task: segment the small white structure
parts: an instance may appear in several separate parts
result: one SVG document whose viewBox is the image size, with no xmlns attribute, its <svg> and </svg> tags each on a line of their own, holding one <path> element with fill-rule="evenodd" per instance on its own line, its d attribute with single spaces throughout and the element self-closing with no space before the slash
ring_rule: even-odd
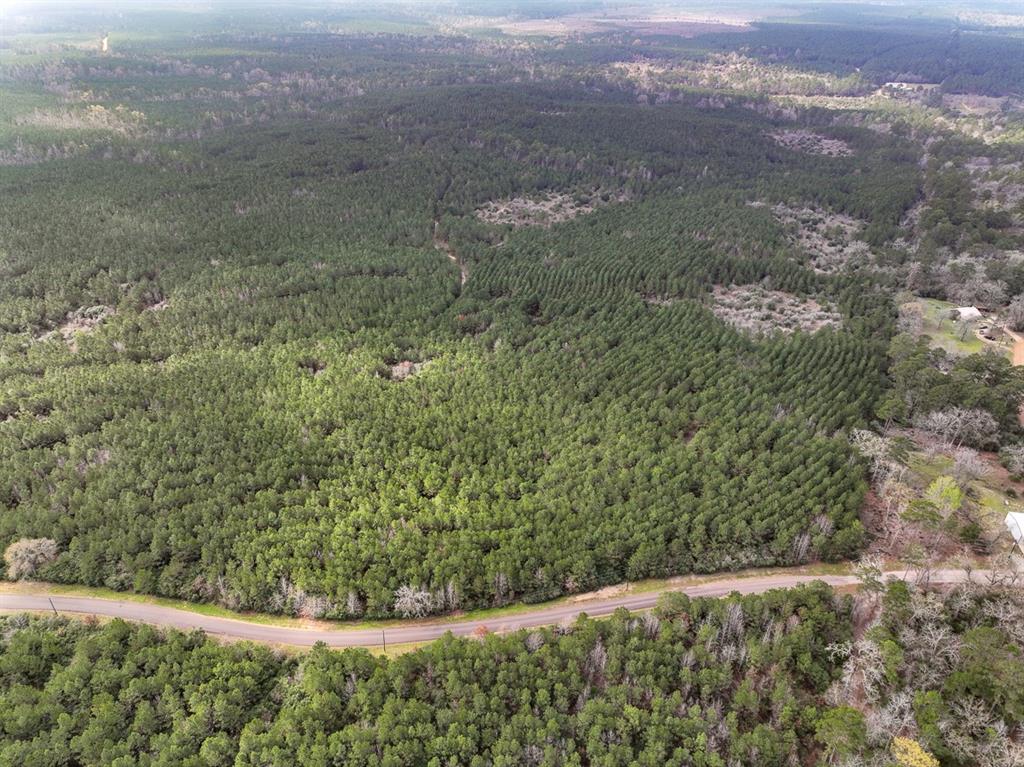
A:
<svg viewBox="0 0 1024 767">
<path fill-rule="evenodd" d="M 971 306 L 959 307 L 955 309 L 958 319 L 962 321 L 967 321 L 980 319 L 982 316 L 982 312 L 977 307 Z"/>
<path fill-rule="evenodd" d="M 1006 516 L 1005 523 L 1018 548 L 1024 553 L 1024 512 L 1009 512 Z"/>
</svg>

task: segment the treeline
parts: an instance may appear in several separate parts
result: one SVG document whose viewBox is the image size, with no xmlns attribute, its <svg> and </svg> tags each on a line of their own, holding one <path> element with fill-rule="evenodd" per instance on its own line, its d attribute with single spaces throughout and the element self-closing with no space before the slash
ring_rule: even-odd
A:
<svg viewBox="0 0 1024 767">
<path fill-rule="evenodd" d="M 909 767 L 1019 764 L 1024 755 L 1024 602 L 1012 581 L 992 588 L 976 584 L 962 585 L 948 591 L 921 591 L 899 581 L 884 588 L 876 582 L 880 614 L 857 641 L 833 648 L 846 658 L 841 678 L 828 697 L 838 705 L 818 721 L 818 738 L 834 761 L 843 764 L 879 762 Z"/>
<path fill-rule="evenodd" d="M 898 335 L 890 347 L 892 387 L 878 408 L 880 417 L 906 422 L 926 423 L 930 414 L 955 410 L 974 410 L 989 415 L 970 428 L 963 427 L 959 432 L 952 429 L 938 434 L 954 445 L 965 444 L 984 449 L 996 449 L 1004 442 L 1020 434 L 1019 408 L 1024 396 L 1024 371 L 1002 355 L 994 353 L 974 354 L 958 357 L 948 355 L 944 350 L 930 348 L 927 338 Z"/>
<path fill-rule="evenodd" d="M 898 581 L 886 585 L 868 574 L 857 598 L 835 594 L 822 584 L 722 600 L 667 595 L 652 615 L 618 612 L 608 620 L 580 619 L 571 626 L 465 639 L 447 638 L 390 660 L 359 650 L 331 651 L 320 645 L 305 655 L 291 656 L 248 644 L 222 645 L 196 633 L 165 632 L 115 621 L 101 626 L 58 618 L 0 617 L 0 762 L 30 767 L 112 765 L 270 766 L 467 764 L 472 765 L 756 765 L 885 763 L 908 767 L 1017 764 L 1024 749 L 1024 603 L 1012 584 L 968 584 L 945 590 L 920 589 Z"/>
<path fill-rule="evenodd" d="M 828 647 L 850 640 L 849 601 L 821 585 L 727 600 L 670 598 L 655 615 L 632 615 L 622 610 L 606 622 L 581 619 L 572 626 L 470 640 L 449 638 L 389 661 L 361 650 L 331 651 L 321 646 L 298 658 L 245 644 L 223 646 L 196 633 L 161 632 L 116 621 L 103 626 L 20 616 L 0 617 L 0 762 L 36 767 L 55 765 L 262 765 L 584 765 L 787 765 L 816 751 L 813 732 L 821 714 L 821 696 L 839 673 Z"/>
<path fill-rule="evenodd" d="M 907 80 L 941 84 L 945 92 L 1000 96 L 1020 94 L 1024 85 L 1024 60 L 1020 55 L 1020 41 L 1008 35 L 962 31 L 942 25 L 920 25 L 916 28 L 896 22 L 883 25 L 839 25 L 758 24 L 755 30 L 738 39 L 732 35 L 701 38 L 702 42 L 731 50 L 742 44 L 762 60 L 837 74 L 846 74 L 855 70 L 880 85 L 885 82 Z"/>
</svg>

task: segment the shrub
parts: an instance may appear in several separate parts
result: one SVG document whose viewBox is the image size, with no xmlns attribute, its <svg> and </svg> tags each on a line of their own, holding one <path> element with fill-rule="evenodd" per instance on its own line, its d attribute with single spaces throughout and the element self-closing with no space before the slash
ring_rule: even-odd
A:
<svg viewBox="0 0 1024 767">
<path fill-rule="evenodd" d="M 44 538 L 22 539 L 9 545 L 4 554 L 4 560 L 6 564 L 7 576 L 10 580 L 18 580 L 28 578 L 36 574 L 38 570 L 56 559 L 59 553 L 59 547 L 54 539 Z"/>
<path fill-rule="evenodd" d="M 900 767 L 939 767 L 939 761 L 914 740 L 908 738 L 898 737 L 893 740 L 891 747 L 892 756 Z"/>
</svg>

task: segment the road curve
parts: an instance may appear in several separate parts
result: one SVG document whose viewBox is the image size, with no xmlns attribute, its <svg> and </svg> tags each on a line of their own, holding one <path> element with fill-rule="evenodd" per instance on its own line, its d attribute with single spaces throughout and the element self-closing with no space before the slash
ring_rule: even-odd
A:
<svg viewBox="0 0 1024 767">
<path fill-rule="evenodd" d="M 159 605 L 86 597 L 53 596 L 42 594 L 0 594 L 0 611 L 51 611 L 51 606 L 59 612 L 110 617 L 185 630 L 200 629 L 209 634 L 239 640 L 308 647 L 320 642 L 332 647 L 381 646 L 382 629 L 306 629 L 269 625 L 237 619 L 209 616 Z M 818 581 L 834 586 L 848 586 L 858 583 L 853 575 L 776 575 L 728 578 L 670 589 L 545 607 L 488 620 L 471 620 L 430 623 L 420 622 L 383 629 L 387 642 L 397 644 L 436 640 L 449 632 L 458 636 L 470 635 L 482 629 L 499 632 L 550 625 L 573 620 L 582 613 L 592 617 L 606 616 L 621 608 L 637 611 L 653 608 L 662 594 L 669 592 L 682 593 L 695 597 L 720 597 L 732 593 L 751 594 Z M 931 573 L 932 583 L 954 583 L 968 580 L 969 574 L 962 570 L 939 570 Z M 899 579 L 916 577 L 914 573 L 890 572 L 885 576 Z M 985 575 L 985 571 L 974 571 L 973 578 L 980 581 Z"/>
</svg>

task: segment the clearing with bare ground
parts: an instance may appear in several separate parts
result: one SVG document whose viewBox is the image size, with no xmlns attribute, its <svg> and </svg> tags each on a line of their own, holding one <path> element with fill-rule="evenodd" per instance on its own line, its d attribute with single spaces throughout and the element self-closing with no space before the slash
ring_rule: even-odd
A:
<svg viewBox="0 0 1024 767">
<path fill-rule="evenodd" d="M 1024 169 L 1020 162 L 1008 163 L 994 163 L 987 157 L 974 157 L 963 166 L 969 172 L 971 187 L 975 195 L 974 203 L 975 207 L 1016 212 L 1024 201 Z"/>
<path fill-rule="evenodd" d="M 490 224 L 509 225 L 514 227 L 537 226 L 547 227 L 591 212 L 600 206 L 625 199 L 621 196 L 616 197 L 608 194 L 574 195 L 552 192 L 541 198 L 519 197 L 491 201 L 477 209 L 476 214 L 478 218 Z"/>
<path fill-rule="evenodd" d="M 111 132 L 126 136 L 138 133 L 144 127 L 145 115 L 141 112 L 127 109 L 122 106 L 110 109 L 98 104 L 92 104 L 83 108 L 37 109 L 31 112 L 17 117 L 14 121 L 16 125 L 60 131 L 86 131 L 93 130 Z"/>
<path fill-rule="evenodd" d="M 508 34 L 531 36 L 567 36 L 581 34 L 594 34 L 614 32 L 629 32 L 638 36 L 669 35 L 677 37 L 689 38 L 704 34 L 728 32 L 742 32 L 750 29 L 747 25 L 677 18 L 627 19 L 605 18 L 583 18 L 565 17 L 561 19 L 534 19 L 523 21 L 508 21 L 499 27 Z"/>
<path fill-rule="evenodd" d="M 397 381 L 402 381 L 410 377 L 415 375 L 427 366 L 430 361 L 416 362 L 409 360 L 403 360 L 393 365 L 389 366 L 389 374 L 390 380 Z"/>
<path fill-rule="evenodd" d="M 647 304 L 654 306 L 670 306 L 676 303 L 678 299 L 670 296 L 662 296 L 655 294 L 642 294 L 641 297 Z"/>
<path fill-rule="evenodd" d="M 779 145 L 791 150 L 805 153 L 836 157 L 852 156 L 853 152 L 849 145 L 844 141 L 819 134 L 812 131 L 800 129 L 774 131 L 768 135 Z"/>
<path fill-rule="evenodd" d="M 731 11 L 717 11 L 713 13 L 668 11 L 651 13 L 644 9 L 625 6 L 617 9 L 614 15 L 604 11 L 572 13 L 544 18 L 520 19 L 509 17 L 467 17 L 455 26 L 462 28 L 484 27 L 491 28 L 496 27 L 506 34 L 512 35 L 561 37 L 574 35 L 616 32 L 626 32 L 637 35 L 670 35 L 678 37 L 694 37 L 702 34 L 728 32 L 742 32 L 750 29 L 750 23 L 760 15 Z"/>
<path fill-rule="evenodd" d="M 82 333 L 89 334 L 106 319 L 115 313 L 114 307 L 102 305 L 84 308 L 68 314 L 66 322 L 53 331 L 46 334 L 41 338 L 45 339 L 60 336 L 73 352 L 77 351 L 77 336 Z"/>
<path fill-rule="evenodd" d="M 770 208 L 774 217 L 787 228 L 791 240 L 811 257 L 810 265 L 815 271 L 823 273 L 834 273 L 852 266 L 867 263 L 871 254 L 866 243 L 855 238 L 863 228 L 863 222 L 846 215 L 838 214 L 816 207 L 795 208 L 781 203 Z"/>
<path fill-rule="evenodd" d="M 988 115 L 1000 112 L 1008 100 L 1003 97 L 994 97 L 975 94 L 943 94 L 942 99 L 943 106 L 955 112 L 966 115 Z"/>
<path fill-rule="evenodd" d="M 675 95 L 691 87 L 773 94 L 796 94 L 800 95 L 857 93 L 864 90 L 864 82 L 856 75 L 842 77 L 821 73 L 803 71 L 775 63 L 768 65 L 758 60 L 735 52 L 721 54 L 713 53 L 699 60 L 668 61 L 637 58 L 631 61 L 612 62 L 605 71 L 611 80 L 629 82 L 640 92 L 661 101 L 669 100 Z M 724 104 L 722 98 L 709 98 L 706 103 Z"/>
<path fill-rule="evenodd" d="M 716 286 L 713 292 L 712 312 L 719 318 L 740 330 L 758 335 L 766 335 L 776 332 L 787 334 L 797 331 L 814 332 L 825 327 L 839 327 L 842 323 L 842 316 L 812 299 L 804 299 L 786 292 L 768 289 L 757 285 L 732 286 L 728 287 Z"/>
</svg>

